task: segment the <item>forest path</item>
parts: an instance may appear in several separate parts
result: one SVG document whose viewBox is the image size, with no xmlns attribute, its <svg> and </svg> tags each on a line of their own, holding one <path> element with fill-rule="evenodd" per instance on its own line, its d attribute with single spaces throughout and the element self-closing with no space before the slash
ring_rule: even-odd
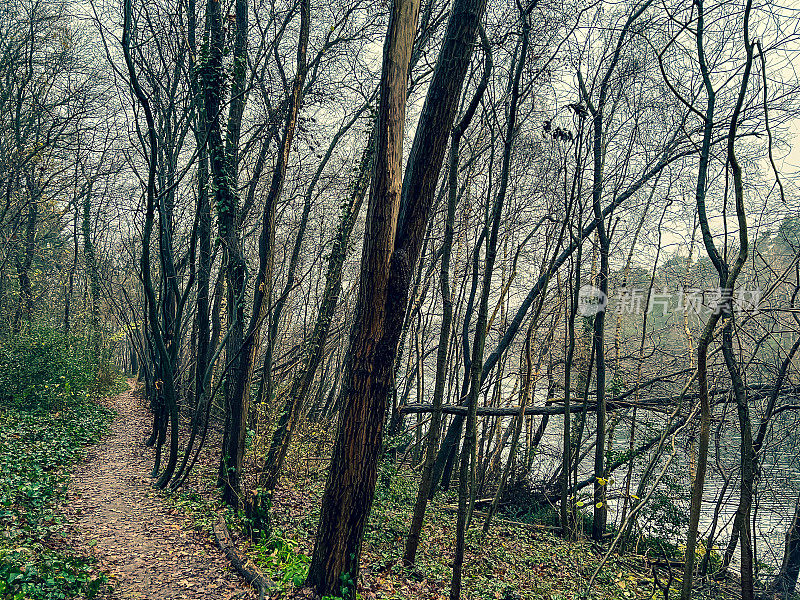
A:
<svg viewBox="0 0 800 600">
<path fill-rule="evenodd" d="M 117 413 L 108 433 L 98 445 L 90 448 L 84 461 L 74 470 L 69 486 L 66 513 L 72 528 L 73 545 L 98 558 L 100 567 L 109 572 L 114 590 L 110 597 L 114 599 L 161 600 L 226 600 L 256 598 L 254 592 L 232 571 L 226 558 L 214 544 L 192 528 L 188 520 L 156 493 L 149 476 L 153 462 L 153 450 L 145 446 L 144 438 L 150 427 L 148 413 L 131 389 L 109 400 Z"/>
</svg>

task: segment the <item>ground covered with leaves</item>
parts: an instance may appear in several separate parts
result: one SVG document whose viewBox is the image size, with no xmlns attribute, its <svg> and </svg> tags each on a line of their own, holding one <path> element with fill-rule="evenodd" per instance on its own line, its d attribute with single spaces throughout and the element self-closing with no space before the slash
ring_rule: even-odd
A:
<svg viewBox="0 0 800 600">
<path fill-rule="evenodd" d="M 485 536 L 481 531 L 482 519 L 477 514 L 467 536 L 462 598 L 515 600 L 528 599 L 569 600 L 587 597 L 609 599 L 651 598 L 658 591 L 641 557 L 613 555 L 589 590 L 586 584 L 603 556 L 587 541 L 568 542 L 542 528 L 498 518 Z M 363 599 L 403 599 L 407 598 L 438 599 L 448 597 L 455 543 L 455 515 L 449 507 L 456 501 L 452 493 L 437 497 L 427 513 L 416 564 L 413 568 L 403 567 L 401 558 L 416 491 L 416 479 L 385 465 L 380 476 L 374 504 L 364 541 L 361 575 L 356 594 Z M 250 549 L 256 560 L 280 587 L 274 597 L 308 597 L 308 590 L 297 589 L 307 571 L 324 483 L 321 479 L 306 479 L 286 484 L 276 492 L 273 508 L 274 527 L 271 537 Z"/>
<path fill-rule="evenodd" d="M 589 588 L 588 582 L 603 559 L 606 549 L 587 540 L 567 541 L 540 524 L 516 521 L 514 516 L 499 514 L 486 534 L 481 533 L 482 516 L 477 512 L 467 536 L 462 599 L 536 600 L 570 600 L 589 599 L 618 600 L 676 598 L 679 594 L 681 567 L 663 561 L 654 569 L 649 556 L 612 553 Z M 429 505 L 415 567 L 404 567 L 401 559 L 418 485 L 418 473 L 407 468 L 399 469 L 388 459 L 381 463 L 374 504 L 364 539 L 360 574 L 356 589 L 356 599 L 448 599 L 455 544 L 455 493 L 439 494 Z M 321 445 L 318 432 L 305 440 L 302 432 L 288 462 L 287 473 L 272 499 L 272 533 L 255 544 L 249 542 L 247 518 L 228 514 L 228 522 L 239 543 L 275 584 L 271 598 L 316 598 L 312 590 L 302 587 L 310 562 L 324 485 L 326 461 L 317 459 Z M 203 493 L 185 492 L 177 503 L 192 514 L 202 524 L 203 516 L 222 509 L 208 492 L 214 487 L 206 482 Z M 722 586 L 712 582 L 694 591 L 694 598 L 722 598 L 731 596 Z M 350 600 L 343 585 L 343 600 Z M 209 475 L 197 479 L 210 482 Z"/>
<path fill-rule="evenodd" d="M 91 401 L 99 386 L 108 387 L 106 382 L 98 381 L 85 346 L 80 340 L 67 340 L 50 330 L 33 331 L 28 337 L 0 346 L 0 463 L 0 599 L 5 600 L 46 600 L 79 597 L 91 599 L 108 587 L 108 578 L 94 567 L 94 559 L 72 549 L 63 534 L 64 518 L 58 509 L 66 497 L 69 467 L 81 459 L 86 445 L 98 442 L 113 417 L 111 409 Z"/>
<path fill-rule="evenodd" d="M 153 464 L 153 449 L 144 445 L 150 419 L 142 400 L 132 389 L 112 398 L 110 402 L 117 415 L 102 443 L 91 449 L 85 461 L 76 468 L 69 490 L 66 510 L 71 541 L 94 557 L 106 573 L 114 589 L 112 597 L 116 599 L 181 600 L 251 600 L 255 595 L 234 572 L 212 538 L 195 528 L 187 515 L 170 501 L 168 495 L 155 489 L 150 474 Z"/>
</svg>

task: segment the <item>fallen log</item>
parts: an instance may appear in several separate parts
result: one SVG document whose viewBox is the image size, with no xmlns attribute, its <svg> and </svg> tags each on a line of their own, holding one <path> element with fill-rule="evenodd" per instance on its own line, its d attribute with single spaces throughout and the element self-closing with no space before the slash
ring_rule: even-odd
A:
<svg viewBox="0 0 800 600">
<path fill-rule="evenodd" d="M 667 560 L 662 558 L 652 559 L 646 558 L 646 564 L 653 566 L 665 568 L 677 568 L 682 569 L 685 565 L 684 561 L 674 560 Z"/>
<path fill-rule="evenodd" d="M 218 520 L 213 526 L 213 530 L 218 544 L 236 571 L 251 585 L 255 588 L 259 595 L 259 600 L 264 600 L 268 591 L 276 586 L 269 578 L 265 576 L 258 566 L 238 549 L 234 543 L 223 517 L 221 515 Z"/>
<path fill-rule="evenodd" d="M 484 407 L 477 407 L 477 416 L 518 416 L 519 412 L 519 407 Z M 525 415 L 563 414 L 564 410 L 563 407 L 551 406 L 543 407 L 527 407 L 525 411 Z M 433 412 L 433 406 L 425 404 L 409 404 L 404 406 L 400 407 L 401 414 L 412 414 Z M 469 409 L 467 406 L 451 405 L 443 405 L 441 408 L 443 414 L 449 414 L 467 416 Z M 593 407 L 588 410 L 595 410 Z"/>
<path fill-rule="evenodd" d="M 681 399 L 681 395 L 655 397 L 636 400 L 623 400 L 630 394 L 626 393 L 618 398 L 606 401 L 606 410 L 611 411 L 632 408 L 637 408 L 641 410 L 662 411 L 666 408 L 672 406 Z M 565 408 L 562 404 L 563 399 L 548 400 L 548 406 L 527 406 L 524 413 L 527 416 L 561 415 L 565 413 Z M 477 416 L 496 417 L 515 417 L 519 415 L 521 406 L 496 407 L 480 406 L 476 410 Z M 407 404 L 399 408 L 400 414 L 416 414 L 433 413 L 433 404 Z M 442 405 L 440 411 L 444 414 L 467 416 L 470 408 L 465 405 Z M 573 413 L 584 411 L 597 412 L 597 402 L 579 403 L 572 402 L 570 409 Z M 765 397 L 768 392 L 760 391 L 763 386 L 750 386 L 746 389 L 752 390 L 754 399 Z M 728 388 L 716 388 L 708 392 L 710 397 L 722 396 L 729 393 Z M 800 405 L 785 405 L 775 411 L 796 410 L 800 409 Z M 785 390 L 780 396 L 784 399 L 795 399 L 796 395 Z M 684 400 L 693 400 L 698 397 L 698 393 L 687 393 L 682 396 Z M 799 392 L 798 388 L 790 388 Z"/>
</svg>

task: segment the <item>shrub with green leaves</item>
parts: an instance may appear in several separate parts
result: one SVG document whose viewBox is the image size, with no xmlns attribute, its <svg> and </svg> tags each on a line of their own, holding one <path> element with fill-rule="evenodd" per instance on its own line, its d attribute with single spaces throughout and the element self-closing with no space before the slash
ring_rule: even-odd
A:
<svg viewBox="0 0 800 600">
<path fill-rule="evenodd" d="M 66 337 L 58 330 L 41 327 L 35 327 L 21 336 L 8 338 L 0 341 L 0 405 L 8 407 L 12 406 L 23 410 L 58 409 L 72 402 L 84 400 L 90 395 L 105 392 L 117 377 L 109 376 L 110 370 L 107 365 L 97 363 L 93 358 L 86 341 L 79 337 Z"/>
<path fill-rule="evenodd" d="M 296 542 L 284 536 L 279 532 L 273 531 L 269 538 L 256 546 L 258 564 L 265 569 L 265 574 L 284 589 L 294 586 L 302 586 L 308 573 L 311 558 L 299 551 Z"/>
</svg>

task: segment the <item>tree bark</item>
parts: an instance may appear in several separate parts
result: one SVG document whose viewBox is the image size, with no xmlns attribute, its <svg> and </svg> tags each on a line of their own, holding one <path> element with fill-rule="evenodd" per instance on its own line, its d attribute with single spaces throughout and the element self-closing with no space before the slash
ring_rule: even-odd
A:
<svg viewBox="0 0 800 600">
<path fill-rule="evenodd" d="M 390 375 L 394 354 L 383 342 L 387 311 L 395 308 L 388 297 L 392 256 L 401 194 L 401 167 L 408 71 L 419 9 L 419 0 L 394 0 L 384 50 L 378 121 L 376 127 L 376 154 L 366 224 L 356 317 L 351 338 L 349 364 L 342 392 L 344 399 L 341 423 L 333 451 L 307 583 L 321 594 L 343 595 L 342 589 L 353 594 L 358 575 L 360 552 L 364 529 L 373 498 Z"/>
<path fill-rule="evenodd" d="M 351 587 L 356 580 L 363 530 L 373 499 L 378 456 L 393 367 L 407 305 L 412 272 L 417 262 L 449 136 L 485 2 L 481 0 L 458 0 L 454 3 L 443 43 L 416 132 L 400 197 L 400 161 L 408 69 L 419 7 L 417 0 L 397 0 L 393 8 L 384 56 L 375 170 L 368 213 L 355 324 L 351 336 L 350 359 L 341 397 L 344 410 L 324 497 L 319 529 L 308 580 L 321 593 L 327 593 L 344 580 Z"/>
</svg>

